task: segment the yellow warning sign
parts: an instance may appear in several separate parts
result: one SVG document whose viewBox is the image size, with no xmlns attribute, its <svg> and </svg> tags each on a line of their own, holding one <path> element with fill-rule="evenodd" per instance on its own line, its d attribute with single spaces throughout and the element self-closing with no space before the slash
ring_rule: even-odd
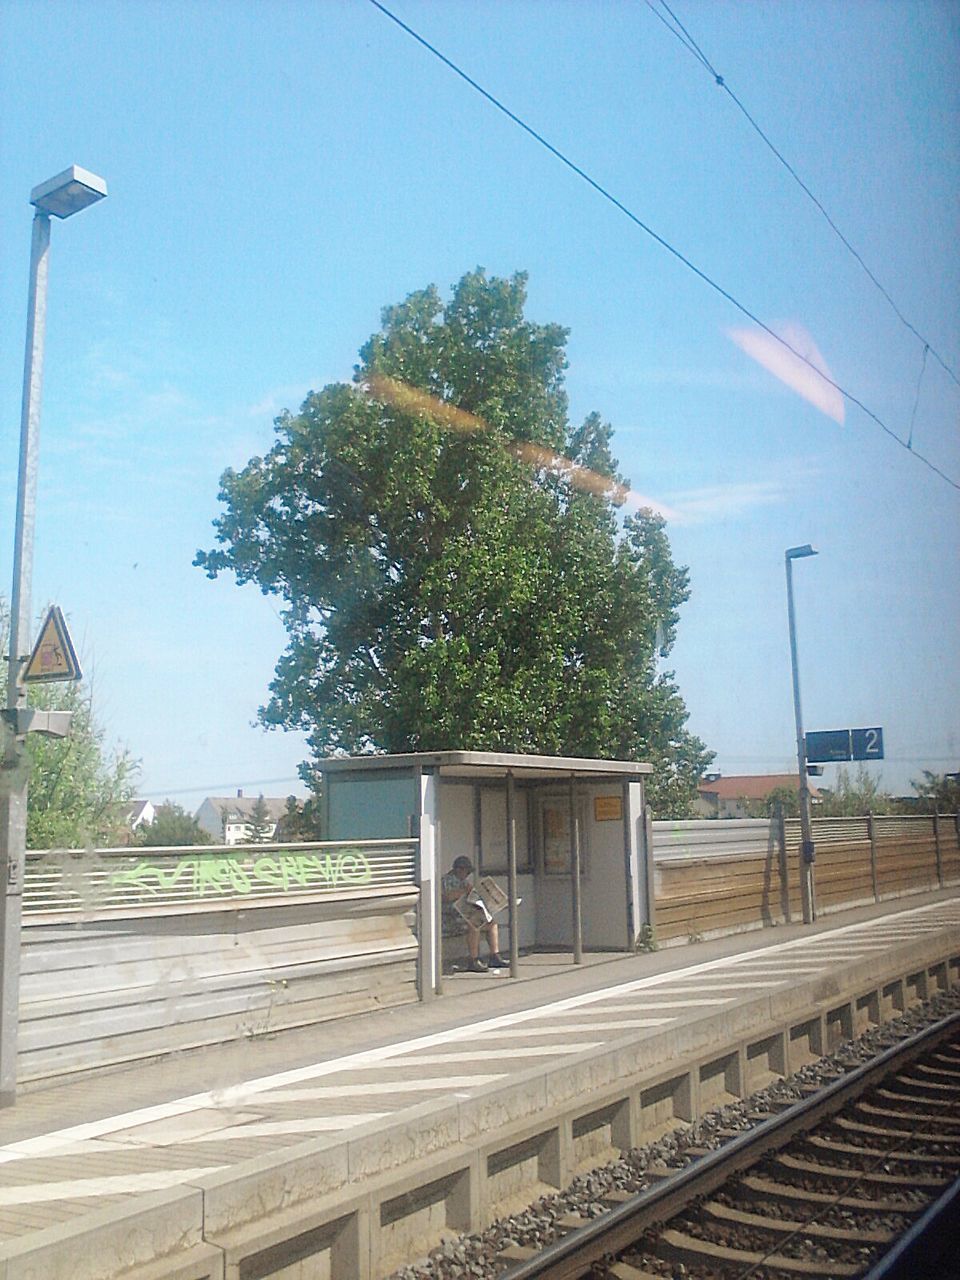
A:
<svg viewBox="0 0 960 1280">
<path fill-rule="evenodd" d="M 61 610 L 53 605 L 48 612 L 38 639 L 22 676 L 23 682 L 35 682 L 79 680 L 81 676 L 80 666 Z"/>
</svg>

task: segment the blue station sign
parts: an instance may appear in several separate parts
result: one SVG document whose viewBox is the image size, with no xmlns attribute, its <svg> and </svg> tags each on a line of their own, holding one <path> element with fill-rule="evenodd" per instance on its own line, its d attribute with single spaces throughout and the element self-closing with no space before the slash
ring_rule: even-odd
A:
<svg viewBox="0 0 960 1280">
<path fill-rule="evenodd" d="M 812 732 L 805 734 L 805 750 L 807 763 L 830 763 L 834 762 L 882 760 L 884 756 L 882 727 Z"/>
</svg>

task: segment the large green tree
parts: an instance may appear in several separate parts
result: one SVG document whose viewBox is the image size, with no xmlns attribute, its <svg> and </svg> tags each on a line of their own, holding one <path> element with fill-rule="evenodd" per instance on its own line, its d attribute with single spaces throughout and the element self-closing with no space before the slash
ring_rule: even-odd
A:
<svg viewBox="0 0 960 1280">
<path fill-rule="evenodd" d="M 524 318 L 526 277 L 489 278 L 479 269 L 460 280 L 446 306 L 432 286 L 383 311 L 381 330 L 362 347 L 353 385 L 335 384 L 307 396 L 298 414 L 285 413 L 276 420 L 277 441 L 268 455 L 222 476 L 216 549 L 198 552 L 196 562 L 212 577 L 225 570 L 284 599 L 289 642 L 260 715 L 266 725 L 305 729 L 313 752 L 385 750 L 492 749 L 650 760 L 656 766 L 651 793 L 658 812 L 683 813 L 711 756 L 685 726 L 687 713 L 671 673 L 657 669 L 675 639 L 679 608 L 689 595 L 687 571 L 674 565 L 662 518 L 648 509 L 618 520 L 625 490 L 611 446 L 612 429 L 595 414 L 576 427 L 568 421 L 564 382 L 566 330 L 557 325 L 538 325 Z"/>
</svg>

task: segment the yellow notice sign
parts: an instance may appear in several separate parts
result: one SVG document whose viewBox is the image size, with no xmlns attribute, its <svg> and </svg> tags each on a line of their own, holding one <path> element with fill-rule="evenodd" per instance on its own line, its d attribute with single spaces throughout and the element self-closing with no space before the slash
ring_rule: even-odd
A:
<svg viewBox="0 0 960 1280">
<path fill-rule="evenodd" d="M 618 795 L 599 795 L 594 797 L 594 817 L 596 822 L 622 820 L 622 797 Z"/>
<path fill-rule="evenodd" d="M 51 606 L 41 629 L 40 634 L 22 677 L 23 682 L 45 682 L 79 680 L 81 676 L 80 666 L 61 610 L 56 606 Z"/>
</svg>

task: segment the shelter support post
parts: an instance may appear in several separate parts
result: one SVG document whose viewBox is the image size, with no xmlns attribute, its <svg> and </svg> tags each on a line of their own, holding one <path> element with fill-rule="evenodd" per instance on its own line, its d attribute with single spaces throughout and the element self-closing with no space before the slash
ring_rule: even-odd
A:
<svg viewBox="0 0 960 1280">
<path fill-rule="evenodd" d="M 439 779 L 437 773 L 428 773 L 418 766 L 415 771 L 420 900 L 419 975 L 421 1000 L 428 999 L 442 993 L 441 914 L 441 884 L 439 854 Z"/>
<path fill-rule="evenodd" d="M 515 979 L 518 975 L 519 956 L 518 889 L 516 839 L 515 803 L 515 778 L 512 770 L 508 770 L 506 778 L 506 840 L 508 864 L 508 917 L 510 933 L 510 976 Z"/>
<path fill-rule="evenodd" d="M 577 965 L 581 965 L 583 956 L 582 935 L 581 873 L 581 854 L 579 824 L 577 809 L 576 775 L 571 772 L 569 788 L 569 817 L 572 884 L 573 950 L 573 962 Z"/>
<path fill-rule="evenodd" d="M 880 898 L 878 880 L 877 857 L 877 844 L 874 817 L 871 812 L 867 817 L 868 831 L 870 847 L 871 885 L 875 903 L 880 903 Z"/>
</svg>

